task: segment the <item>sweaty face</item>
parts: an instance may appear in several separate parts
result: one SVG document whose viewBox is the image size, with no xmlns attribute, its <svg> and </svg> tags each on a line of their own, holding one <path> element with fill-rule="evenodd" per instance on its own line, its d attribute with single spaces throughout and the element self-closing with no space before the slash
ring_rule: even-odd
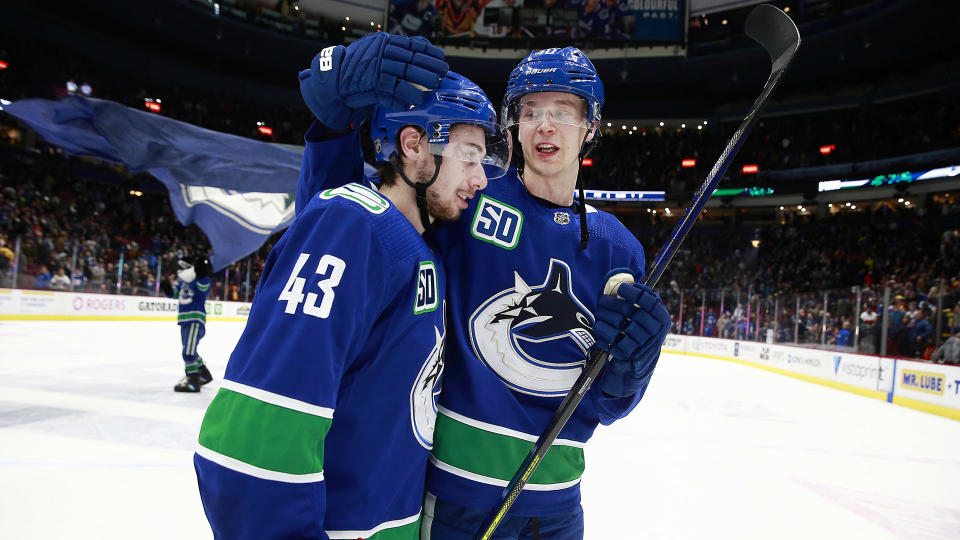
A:
<svg viewBox="0 0 960 540">
<path fill-rule="evenodd" d="M 452 126 L 448 143 L 443 152 L 443 160 L 436 182 L 427 189 L 427 207 L 430 214 L 439 219 L 448 221 L 458 219 L 468 203 L 478 190 L 482 190 L 487 185 L 487 179 L 480 161 L 486 153 L 486 140 L 484 131 L 479 125 L 459 124 Z"/>
<path fill-rule="evenodd" d="M 518 128 L 518 139 L 524 156 L 525 166 L 545 180 L 571 170 L 576 171 L 578 154 L 587 131 L 588 123 L 586 119 L 587 106 L 585 100 L 575 95 L 561 92 L 540 92 L 521 96 L 517 114 Z"/>
</svg>

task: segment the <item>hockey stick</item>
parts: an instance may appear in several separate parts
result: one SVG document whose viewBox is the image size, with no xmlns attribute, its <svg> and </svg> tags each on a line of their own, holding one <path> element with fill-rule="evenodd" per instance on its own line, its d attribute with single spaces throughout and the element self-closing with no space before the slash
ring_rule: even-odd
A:
<svg viewBox="0 0 960 540">
<path fill-rule="evenodd" d="M 779 83 L 795 55 L 800 43 L 799 31 L 793 22 L 783 11 L 763 3 L 752 10 L 745 23 L 744 32 L 765 49 L 772 63 L 771 71 L 761 93 L 754 102 L 750 110 L 730 139 L 721 155 L 696 193 L 693 203 L 689 206 L 673 231 L 669 240 L 656 255 L 644 282 L 649 287 L 655 286 L 736 154 L 746 136 L 753 127 L 760 112 Z M 597 348 L 587 362 L 581 374 L 562 401 L 551 422 L 534 446 L 504 490 L 498 503 L 491 511 L 483 525 L 474 536 L 474 540 L 489 540 L 531 476 L 607 361 L 609 354 Z M 629 275 L 619 274 L 610 278 L 604 289 L 604 294 L 615 294 L 620 282 L 633 280 Z"/>
</svg>

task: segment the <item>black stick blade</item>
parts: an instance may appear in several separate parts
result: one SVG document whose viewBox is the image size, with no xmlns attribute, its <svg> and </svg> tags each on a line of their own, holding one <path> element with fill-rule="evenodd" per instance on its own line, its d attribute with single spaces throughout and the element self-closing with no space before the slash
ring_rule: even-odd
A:
<svg viewBox="0 0 960 540">
<path fill-rule="evenodd" d="M 796 26 L 788 15 L 779 9 L 767 4 L 761 4 L 751 11 L 746 20 L 744 30 L 745 34 L 760 44 L 768 53 L 773 64 L 771 71 L 776 71 L 790 62 L 795 54 L 800 44 L 800 36 Z"/>
</svg>

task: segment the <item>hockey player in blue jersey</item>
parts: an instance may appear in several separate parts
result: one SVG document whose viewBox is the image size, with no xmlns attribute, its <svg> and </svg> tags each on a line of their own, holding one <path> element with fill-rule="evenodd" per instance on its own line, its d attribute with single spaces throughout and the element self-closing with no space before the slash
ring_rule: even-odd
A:
<svg viewBox="0 0 960 540">
<path fill-rule="evenodd" d="M 533 51 L 513 71 L 509 79 L 501 121 L 511 125 L 517 166 L 471 201 L 464 218 L 432 233 L 449 273 L 450 342 L 430 465 L 421 539 L 471 539 L 580 372 L 589 351 L 597 344 L 612 353 L 612 361 L 578 408 L 500 526 L 496 538 L 578 539 L 584 536 L 579 484 L 584 468 L 584 446 L 598 424 L 610 424 L 636 407 L 648 384 L 671 321 L 657 293 L 642 285 L 619 285 L 618 298 L 600 295 L 609 274 L 627 269 L 639 283 L 645 268 L 644 251 L 634 236 L 611 215 L 588 206 L 574 198 L 581 162 L 597 140 L 604 89 L 591 62 L 576 48 Z M 331 132 L 314 125 L 307 134 L 305 162 L 322 163 L 336 160 L 340 168 L 361 167 L 356 132 Z M 308 194 L 343 183 L 343 176 L 316 174 L 304 167 L 298 193 Z M 317 114 L 321 124 L 332 112 Z M 300 88 L 308 102 L 310 89 Z"/>
<path fill-rule="evenodd" d="M 432 84 L 418 76 L 420 87 L 436 87 L 417 108 L 375 109 L 371 128 L 378 154 L 384 158 L 379 188 L 355 182 L 320 191 L 301 203 L 297 218 L 269 254 L 246 327 L 230 359 L 220 390 L 207 411 L 201 429 L 195 463 L 204 508 L 217 539 L 417 539 L 426 466 L 436 420 L 436 399 L 444 363 L 446 285 L 443 265 L 420 235 L 438 219 L 456 219 L 490 176 L 502 175 L 507 167 L 507 146 L 491 103 L 475 84 L 451 72 L 439 61 Z M 379 50 L 368 41 L 392 39 L 383 33 L 361 43 L 322 52 L 302 81 L 322 87 L 326 105 L 349 84 L 335 73 L 364 50 Z M 443 54 L 425 42 L 403 38 L 416 55 Z M 376 61 L 366 67 L 375 73 L 383 64 Z"/>
<path fill-rule="evenodd" d="M 195 259 L 185 258 L 178 260 L 177 281 L 161 280 L 160 286 L 166 296 L 177 299 L 179 303 L 177 322 L 180 328 L 182 344 L 182 355 L 185 367 L 185 375 L 179 383 L 174 386 L 175 392 L 200 392 L 201 386 L 210 382 L 213 378 L 197 351 L 198 344 L 205 334 L 206 311 L 205 304 L 211 285 L 209 260 L 202 256 Z"/>
</svg>

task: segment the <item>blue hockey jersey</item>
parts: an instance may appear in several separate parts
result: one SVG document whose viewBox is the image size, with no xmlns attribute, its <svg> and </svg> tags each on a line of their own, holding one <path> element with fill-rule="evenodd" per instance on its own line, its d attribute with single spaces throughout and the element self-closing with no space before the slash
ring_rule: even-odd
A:
<svg viewBox="0 0 960 540">
<path fill-rule="evenodd" d="M 205 415 L 194 460 L 204 508 L 217 538 L 259 540 L 281 538 L 417 539 L 426 465 L 433 443 L 438 387 L 443 368 L 445 288 L 442 265 L 404 215 L 375 190 L 350 184 L 315 194 L 268 256 L 246 327 L 228 363 L 222 386 Z"/>
<path fill-rule="evenodd" d="M 177 320 L 180 325 L 197 322 L 201 324 L 205 324 L 206 317 L 205 303 L 211 287 L 211 280 L 208 276 L 200 279 L 196 279 L 190 282 L 186 282 L 178 279 L 174 291 L 174 297 L 179 303 Z"/>
<path fill-rule="evenodd" d="M 645 269 L 644 251 L 638 241 L 614 216 L 588 207 L 589 245 L 581 251 L 579 215 L 570 208 L 557 207 L 529 195 L 513 168 L 503 177 L 492 181 L 470 204 L 460 221 L 442 226 L 430 239 L 440 250 L 450 279 L 448 294 L 450 306 L 447 357 L 427 488 L 437 496 L 460 505 L 480 509 L 491 508 L 577 378 L 594 341 L 591 331 L 597 299 L 603 288 L 603 279 L 610 269 L 627 267 L 640 277 Z M 642 396 L 643 390 L 628 398 L 608 398 L 594 384 L 511 509 L 514 515 L 536 516 L 563 512 L 579 504 L 579 482 L 585 466 L 584 445 L 599 423 L 608 424 L 630 412 Z M 304 163 L 326 163 L 337 159 L 341 167 L 355 168 L 360 158 L 357 134 L 321 141 L 315 131 L 308 133 Z M 308 167 L 302 169 L 298 197 L 344 182 L 333 175 L 311 175 Z"/>
</svg>

